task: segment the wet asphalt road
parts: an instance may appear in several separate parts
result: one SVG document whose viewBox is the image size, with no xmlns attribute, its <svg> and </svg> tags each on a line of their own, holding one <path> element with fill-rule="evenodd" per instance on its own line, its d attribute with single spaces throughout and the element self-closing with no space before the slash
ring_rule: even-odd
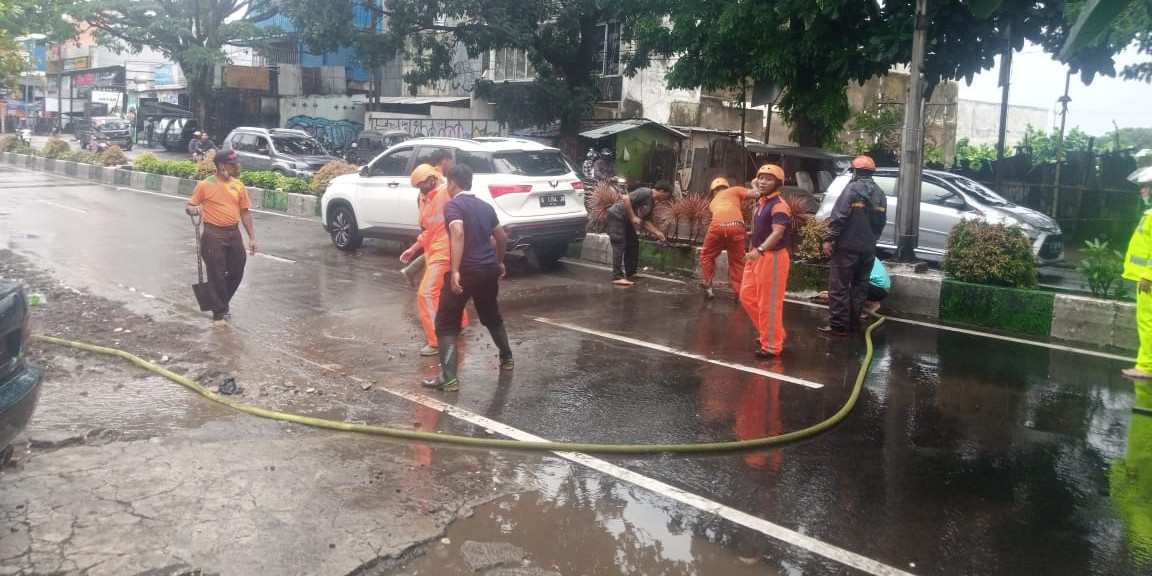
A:
<svg viewBox="0 0 1152 576">
<path fill-rule="evenodd" d="M 527 523 L 543 535 L 569 522 L 598 530 L 568 530 L 551 542 L 557 557 L 591 554 L 640 574 L 708 574 L 716 550 L 766 560 L 771 574 L 826 574 L 1143 575 L 1152 572 L 1152 507 L 1147 499 L 1117 503 L 1118 485 L 1152 472 L 1116 464 L 1147 459 L 1152 446 L 1136 442 L 1133 389 L 1118 373 L 1124 361 L 915 325 L 890 323 L 877 334 L 875 361 L 856 410 L 841 426 L 824 435 L 776 450 L 724 455 L 597 459 L 657 482 L 655 493 L 630 481 L 554 459 L 528 460 L 518 466 L 552 467 L 554 483 L 536 481 L 524 488 L 525 496 L 488 509 L 483 517 L 503 525 Z M 541 275 L 512 266 L 501 304 L 516 355 L 516 371 L 498 378 L 495 351 L 479 325 L 462 349 L 461 392 L 433 397 L 522 431 L 553 440 L 623 443 L 709 442 L 764 437 L 813 425 L 837 411 L 849 392 L 865 347 L 862 341 L 818 337 L 825 312 L 797 303 L 786 307 L 787 351 L 768 363 L 753 359 L 752 327 L 738 306 L 724 298 L 706 302 L 683 283 L 649 279 L 630 289 L 612 288 L 607 272 L 573 262 Z M 244 284 L 233 303 L 234 325 L 229 336 L 209 335 L 232 353 L 230 367 L 266 366 L 270 355 L 283 354 L 388 388 L 421 394 L 417 381 L 435 372 L 434 362 L 414 354 L 423 342 L 412 291 L 397 275 L 396 247 L 370 241 L 353 255 L 335 250 L 315 220 L 256 214 L 260 256 L 250 259 Z M 2 166 L 0 172 L 0 228 L 7 246 L 70 283 L 162 318 L 208 323 L 195 309 L 188 286 L 195 278 L 192 231 L 180 199 L 104 187 Z M 448 433 L 484 434 L 477 426 L 381 393 L 324 409 L 326 417 L 400 426 L 407 411 Z M 670 497 L 662 484 L 730 508 L 722 513 Z M 744 368 L 786 374 L 787 380 L 752 373 Z M 716 364 L 676 354 L 676 350 L 706 356 Z M 772 523 L 741 521 L 740 512 Z"/>
</svg>

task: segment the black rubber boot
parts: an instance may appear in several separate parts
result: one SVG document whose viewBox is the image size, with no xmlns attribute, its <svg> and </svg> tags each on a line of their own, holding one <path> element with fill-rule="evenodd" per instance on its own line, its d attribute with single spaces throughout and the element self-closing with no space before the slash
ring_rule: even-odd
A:
<svg viewBox="0 0 1152 576">
<path fill-rule="evenodd" d="M 510 370 L 514 368 L 514 364 L 511 347 L 510 346 L 507 333 L 504 324 L 494 327 L 489 327 L 488 330 L 493 340 L 499 351 L 499 358 L 501 370 Z"/>
<path fill-rule="evenodd" d="M 435 379 L 422 381 L 423 387 L 448 391 L 458 389 L 459 385 L 457 374 L 457 335 L 438 335 L 439 355 L 441 366 L 441 374 Z"/>
</svg>

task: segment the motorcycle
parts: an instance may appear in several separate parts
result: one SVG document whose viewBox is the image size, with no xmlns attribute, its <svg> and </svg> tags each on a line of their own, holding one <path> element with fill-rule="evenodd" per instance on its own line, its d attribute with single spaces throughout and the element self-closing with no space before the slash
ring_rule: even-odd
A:
<svg viewBox="0 0 1152 576">
<path fill-rule="evenodd" d="M 19 130 L 19 137 L 22 144 L 29 147 L 32 145 L 32 131 L 27 128 L 23 128 Z"/>
<path fill-rule="evenodd" d="M 93 138 L 90 143 L 90 151 L 98 155 L 102 154 L 106 150 L 108 149 L 110 145 L 107 140 L 99 138 Z"/>
<path fill-rule="evenodd" d="M 358 153 L 358 144 L 354 142 L 349 145 L 347 151 L 343 155 L 344 161 L 355 166 L 360 166 L 361 162 Z"/>
</svg>

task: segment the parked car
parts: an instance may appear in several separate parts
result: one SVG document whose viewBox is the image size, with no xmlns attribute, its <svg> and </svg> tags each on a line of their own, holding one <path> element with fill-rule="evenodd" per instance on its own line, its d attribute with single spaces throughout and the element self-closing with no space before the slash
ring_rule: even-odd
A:
<svg viewBox="0 0 1152 576">
<path fill-rule="evenodd" d="M 419 233 L 417 198 L 418 191 L 409 180 L 414 167 L 444 149 L 452 155 L 455 163 L 469 166 L 474 172 L 472 192 L 493 206 L 508 235 L 508 250 L 522 252 L 534 267 L 544 267 L 560 259 L 570 243 L 583 238 L 588 214 L 584 206 L 584 184 L 558 149 L 530 141 L 500 138 L 473 140 L 446 138 L 416 138 L 394 146 L 378 156 L 356 174 L 341 176 L 332 181 L 321 199 L 323 223 L 335 246 L 342 250 L 356 250 L 366 237 L 412 242 Z"/>
<path fill-rule="evenodd" d="M 412 138 L 407 132 L 393 130 L 387 131 L 365 130 L 360 132 L 355 141 L 350 146 L 345 155 L 345 161 L 358 166 L 366 164 L 382 152 L 395 145 Z"/>
<path fill-rule="evenodd" d="M 1039 263 L 1057 262 L 1063 258 L 1063 241 L 1061 229 L 1054 219 L 1037 211 L 1014 204 L 980 183 L 963 176 L 935 170 L 922 170 L 921 202 L 917 256 L 927 261 L 941 261 L 946 254 L 948 237 L 953 227 L 964 219 L 983 219 L 989 222 L 1017 226 L 1029 237 Z M 878 245 L 881 250 L 895 250 L 895 220 L 897 212 L 896 184 L 899 173 L 898 168 L 879 168 L 872 178 L 887 194 L 887 223 Z M 817 218 L 827 218 L 840 194 L 851 179 L 851 172 L 846 172 L 834 180 L 824 196 L 817 214 Z"/>
<path fill-rule="evenodd" d="M 194 133 L 199 130 L 198 119 L 183 117 L 164 117 L 159 120 L 154 135 L 155 140 L 167 151 L 187 152 L 190 140 L 194 137 Z"/>
<path fill-rule="evenodd" d="M 78 119 L 76 125 L 76 137 L 83 149 L 89 149 L 93 140 L 98 140 L 117 145 L 124 150 L 130 150 L 133 144 L 131 139 L 130 124 L 128 120 L 117 117 L 94 117 L 86 120 Z"/>
<path fill-rule="evenodd" d="M 252 127 L 238 127 L 231 131 L 222 143 L 222 149 L 236 152 L 243 167 L 247 170 L 272 171 L 288 176 L 309 179 L 324 165 L 339 158 L 330 154 L 320 142 L 302 130 L 290 129 L 271 129 Z"/>
<path fill-rule="evenodd" d="M 13 452 L 12 443 L 16 437 L 26 426 L 30 420 L 37 404 L 42 378 L 42 371 L 37 365 L 26 360 L 25 353 L 30 333 L 30 319 L 29 308 L 23 287 L 18 283 L 0 278 L 0 467 L 8 461 Z"/>
</svg>

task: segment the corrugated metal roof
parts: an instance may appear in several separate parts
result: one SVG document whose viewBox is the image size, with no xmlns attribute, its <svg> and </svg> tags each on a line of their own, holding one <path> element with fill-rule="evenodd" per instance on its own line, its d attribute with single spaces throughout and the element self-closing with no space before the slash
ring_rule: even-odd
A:
<svg viewBox="0 0 1152 576">
<path fill-rule="evenodd" d="M 580 133 L 581 137 L 595 140 L 637 128 L 647 126 L 652 126 L 681 138 L 688 138 L 685 134 L 659 123 L 644 119 L 627 119 L 605 125 L 586 131 Z"/>
</svg>

